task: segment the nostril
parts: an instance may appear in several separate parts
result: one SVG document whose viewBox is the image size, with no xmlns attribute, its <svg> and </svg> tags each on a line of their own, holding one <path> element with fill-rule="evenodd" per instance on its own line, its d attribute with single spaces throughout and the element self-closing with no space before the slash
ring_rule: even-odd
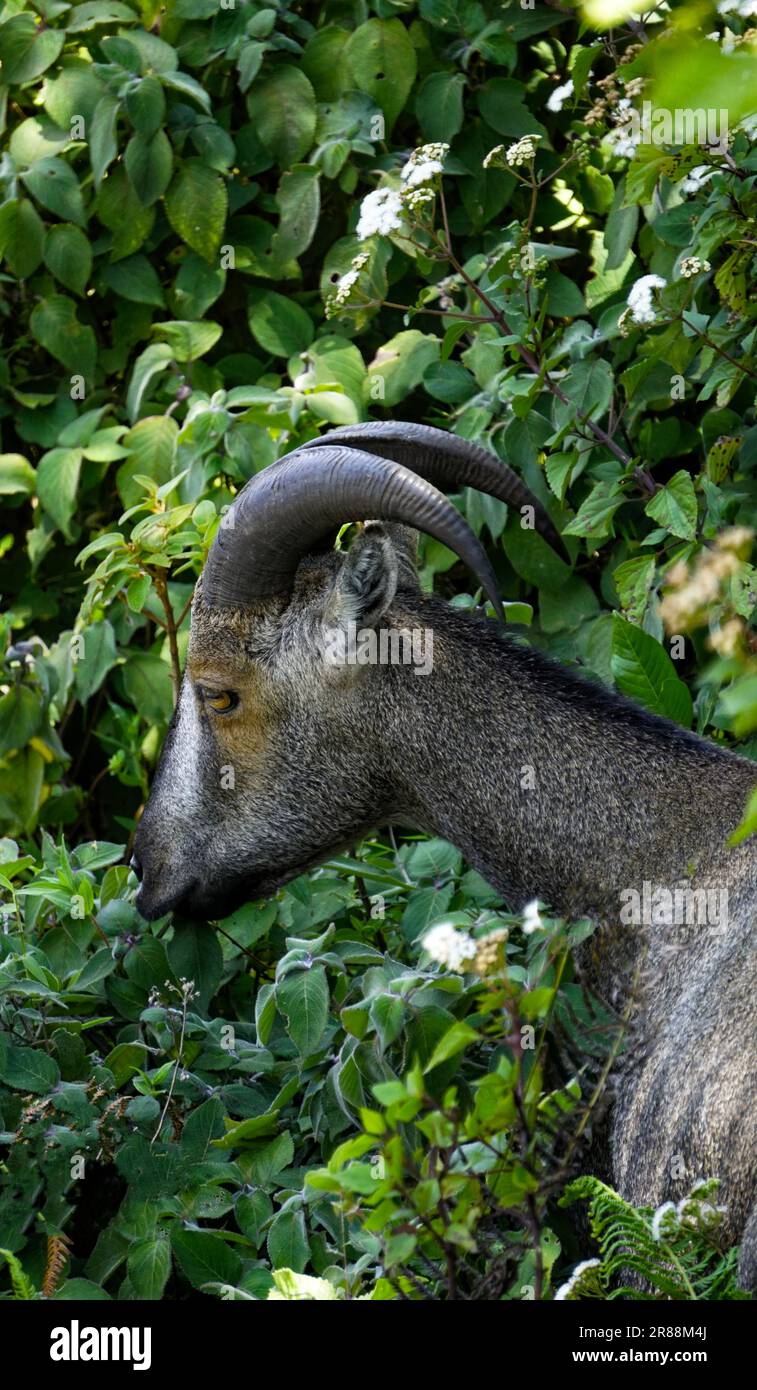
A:
<svg viewBox="0 0 757 1390">
<path fill-rule="evenodd" d="M 143 874 L 141 861 L 140 860 L 136 853 L 133 853 L 130 862 L 130 867 L 134 872 L 138 880 L 141 882 Z"/>
</svg>

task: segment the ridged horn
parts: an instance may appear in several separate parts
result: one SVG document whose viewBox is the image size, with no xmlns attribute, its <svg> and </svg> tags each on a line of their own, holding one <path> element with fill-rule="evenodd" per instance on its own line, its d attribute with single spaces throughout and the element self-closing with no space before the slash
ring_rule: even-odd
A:
<svg viewBox="0 0 757 1390">
<path fill-rule="evenodd" d="M 299 561 L 347 522 L 369 519 L 399 522 L 425 532 L 453 550 L 474 573 L 501 618 L 502 604 L 494 571 L 482 545 L 449 500 L 433 484 L 399 463 L 356 448 L 325 443 L 317 450 L 300 448 L 253 477 L 240 491 L 212 545 L 203 575 L 203 601 L 211 607 L 241 608 L 256 598 L 290 594 Z"/>
<path fill-rule="evenodd" d="M 496 456 L 479 445 L 430 426 L 414 423 L 370 422 L 336 428 L 321 438 L 313 439 L 301 447 L 311 449 L 337 444 L 367 450 L 376 455 L 396 461 L 444 491 L 458 490 L 462 486 L 473 487 L 515 507 L 532 506 L 537 531 L 566 562 L 571 563 L 563 541 L 543 505 L 514 471 Z"/>
</svg>

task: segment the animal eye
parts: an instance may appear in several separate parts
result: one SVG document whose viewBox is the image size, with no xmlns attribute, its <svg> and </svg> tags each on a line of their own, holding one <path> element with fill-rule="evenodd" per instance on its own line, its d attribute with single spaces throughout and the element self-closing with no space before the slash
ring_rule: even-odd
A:
<svg viewBox="0 0 757 1390">
<path fill-rule="evenodd" d="M 205 692 L 205 701 L 215 712 L 222 713 L 227 713 L 236 708 L 239 703 L 239 697 L 235 692 L 229 691 L 225 691 L 216 693 Z"/>
</svg>

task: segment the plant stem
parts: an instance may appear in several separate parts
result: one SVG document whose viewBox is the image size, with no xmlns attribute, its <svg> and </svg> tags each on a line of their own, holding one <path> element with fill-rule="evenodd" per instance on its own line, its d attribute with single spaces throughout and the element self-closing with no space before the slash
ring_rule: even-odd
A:
<svg viewBox="0 0 757 1390">
<path fill-rule="evenodd" d="M 177 636 L 177 626 L 168 592 L 167 582 L 164 572 L 159 569 L 152 569 L 151 573 L 156 592 L 165 614 L 165 624 L 169 645 L 174 701 L 174 706 L 177 702 L 181 681 L 181 668 L 178 649 Z"/>
</svg>

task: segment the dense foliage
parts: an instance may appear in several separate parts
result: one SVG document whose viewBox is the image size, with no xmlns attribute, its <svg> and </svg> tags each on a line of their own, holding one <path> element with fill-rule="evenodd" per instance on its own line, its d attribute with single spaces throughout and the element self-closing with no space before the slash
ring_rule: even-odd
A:
<svg viewBox="0 0 757 1390">
<path fill-rule="evenodd" d="M 548 652 L 705 735 L 757 757 L 756 577 L 750 558 L 757 487 L 756 153 L 753 143 L 757 50 L 752 0 L 679 6 L 642 23 L 621 3 L 587 0 L 584 19 L 567 6 L 464 0 L 343 0 L 277 6 L 242 0 L 10 0 L 0 8 L 0 91 L 5 134 L 0 174 L 1 443 L 0 626 L 5 665 L 0 690 L 0 1123 L 0 1286 L 7 1296 L 185 1298 L 194 1290 L 236 1298 L 276 1296 L 326 1296 L 282 1271 L 326 1279 L 337 1297 L 549 1298 L 581 1252 L 559 1194 L 581 1167 L 582 1147 L 623 1027 L 576 983 L 570 949 L 592 926 L 512 917 L 448 844 L 385 835 L 214 927 L 168 919 L 148 927 L 136 914 L 128 849 L 168 722 L 186 649 L 192 588 L 226 506 L 251 474 L 330 425 L 384 417 L 423 420 L 488 444 L 543 498 L 566 540 L 573 563 L 561 561 L 517 513 L 468 489 L 455 500 L 490 549 L 511 619 Z M 718 147 L 639 128 L 637 110 L 688 111 L 695 104 L 729 119 Z M 438 924 L 471 932 L 479 954 L 466 971 L 438 969 L 421 941 Z M 423 583 L 470 605 L 469 577 L 444 546 L 423 542 Z M 733 1297 L 732 1268 L 709 1230 L 699 1294 Z M 570 1295 L 608 1296 L 624 1271 L 605 1262 Z M 646 1245 L 653 1215 L 611 1210 Z M 755 804 L 738 834 L 755 831 Z"/>
</svg>

